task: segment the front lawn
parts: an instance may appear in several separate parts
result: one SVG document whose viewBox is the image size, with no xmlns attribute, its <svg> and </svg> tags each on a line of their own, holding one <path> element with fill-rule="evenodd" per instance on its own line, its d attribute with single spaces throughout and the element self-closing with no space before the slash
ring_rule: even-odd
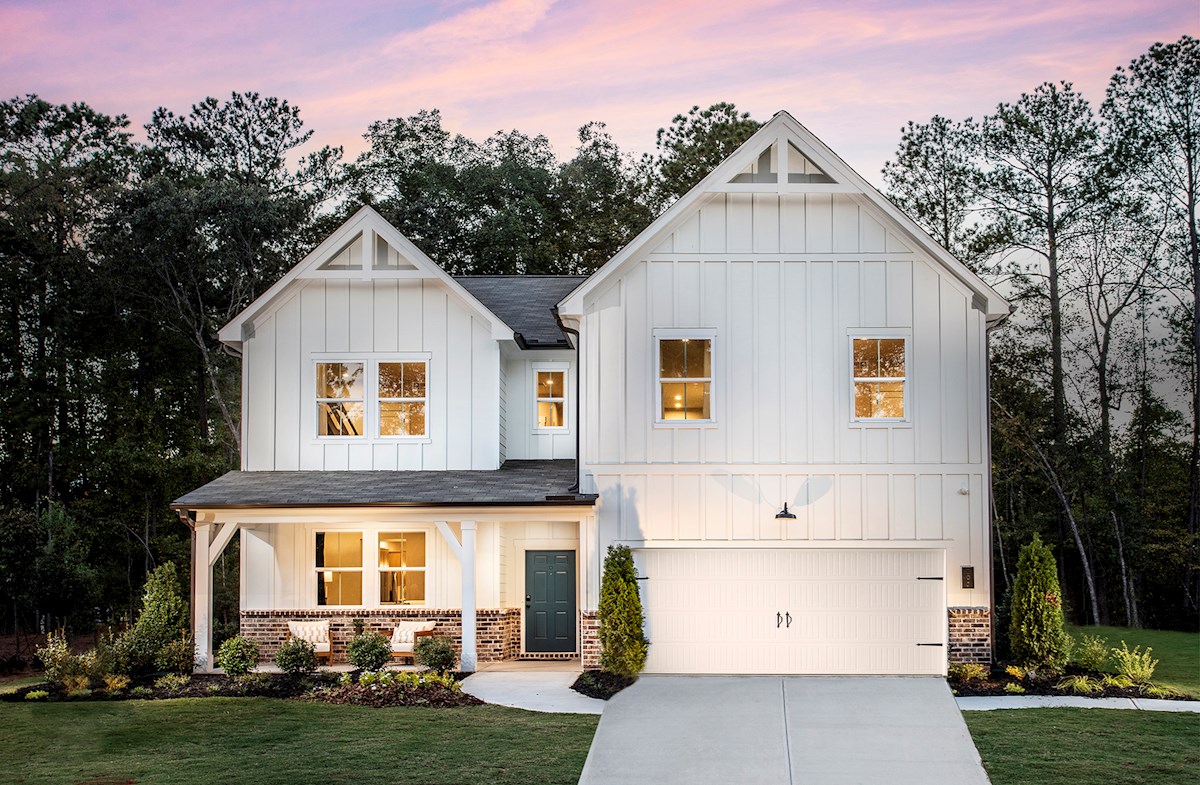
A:
<svg viewBox="0 0 1200 785">
<path fill-rule="evenodd" d="M 963 714 L 993 785 L 1175 785 L 1186 782 L 1200 782 L 1200 714 L 1119 710 L 1085 709 L 1023 709 L 992 711 L 967 711 Z"/>
<path fill-rule="evenodd" d="M 1072 627 L 1067 628 L 1077 642 L 1082 635 L 1096 635 L 1107 639 L 1110 647 L 1118 647 L 1123 639 L 1130 648 L 1137 646 L 1153 648 L 1152 657 L 1160 661 L 1153 678 L 1154 683 L 1175 688 L 1200 698 L 1200 633 L 1125 628 L 1121 627 Z"/>
<path fill-rule="evenodd" d="M 19 783 L 53 783 L 103 781 L 166 784 L 208 782 L 255 785 L 295 785 L 299 783 L 425 783 L 429 785 L 485 783 L 533 785 L 577 782 L 599 718 L 592 716 L 533 713 L 493 706 L 447 709 L 405 708 L 378 709 L 288 700 L 209 698 L 101 703 L 0 704 L 0 726 L 6 729 L 0 752 L 0 781 Z"/>
</svg>

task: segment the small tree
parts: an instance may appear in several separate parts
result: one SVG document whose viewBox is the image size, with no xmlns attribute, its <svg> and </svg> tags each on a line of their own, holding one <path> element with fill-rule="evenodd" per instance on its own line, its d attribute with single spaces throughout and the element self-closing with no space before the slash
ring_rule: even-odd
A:
<svg viewBox="0 0 1200 785">
<path fill-rule="evenodd" d="M 631 551 L 627 546 L 609 546 L 605 561 L 598 612 L 601 653 L 600 664 L 603 670 L 633 678 L 644 669 L 649 644 L 643 630 L 643 610 L 637 584 L 637 575 Z"/>
<path fill-rule="evenodd" d="M 174 563 L 169 562 L 154 569 L 146 580 L 141 610 L 136 623 L 129 634 L 129 647 L 133 668 L 137 671 L 148 671 L 154 668 L 160 652 L 164 647 L 186 638 L 188 630 L 188 606 L 182 595 L 178 573 Z"/>
<path fill-rule="evenodd" d="M 1049 668 L 1053 670 L 1061 669 L 1069 656 L 1071 640 L 1063 628 L 1064 624 L 1060 589 L 1055 559 L 1049 547 L 1035 534 L 1032 542 L 1022 548 L 1019 556 L 1017 577 L 1012 590 L 1011 616 L 1009 633 L 1011 653 L 1014 660 L 1023 665 Z"/>
</svg>

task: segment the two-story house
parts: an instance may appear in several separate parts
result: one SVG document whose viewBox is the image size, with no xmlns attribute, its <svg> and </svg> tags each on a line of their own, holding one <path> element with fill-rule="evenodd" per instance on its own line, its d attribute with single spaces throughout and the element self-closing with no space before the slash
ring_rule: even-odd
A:
<svg viewBox="0 0 1200 785">
<path fill-rule="evenodd" d="M 598 659 L 596 612 L 603 555 L 613 542 L 635 549 L 651 646 L 648 672 L 943 674 L 948 662 L 991 658 L 987 331 L 1008 316 L 1009 304 L 907 218 L 790 115 L 781 112 L 591 277 L 450 277 L 375 212 L 365 207 L 220 332 L 220 339 L 243 357 L 242 466 L 174 503 L 195 531 L 193 590 L 195 636 L 206 663 L 211 663 L 211 566 L 234 535 L 241 538 L 241 630 L 272 652 L 293 620 L 331 620 L 334 660 L 342 658 L 356 618 L 386 633 L 401 620 L 426 619 L 461 646 L 463 668 L 513 657 Z"/>
</svg>

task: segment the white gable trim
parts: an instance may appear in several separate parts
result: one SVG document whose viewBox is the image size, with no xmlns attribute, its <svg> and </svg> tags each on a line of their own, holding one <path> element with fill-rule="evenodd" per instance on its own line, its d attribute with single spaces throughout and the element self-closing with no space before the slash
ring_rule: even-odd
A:
<svg viewBox="0 0 1200 785">
<path fill-rule="evenodd" d="M 492 338 L 498 340 L 512 340 L 514 331 L 502 321 L 371 207 L 365 205 L 302 260 L 218 332 L 218 338 L 228 345 L 237 346 L 242 343 L 245 331 L 253 322 L 282 302 L 285 294 L 297 280 L 334 278 L 362 280 L 377 279 L 432 279 L 441 282 L 458 301 L 490 324 Z M 337 253 L 361 233 L 364 250 L 362 270 L 321 270 L 321 266 Z M 374 269 L 375 236 L 381 237 L 416 269 Z"/>
<path fill-rule="evenodd" d="M 895 227 L 902 236 L 945 268 L 975 295 L 991 322 L 1007 316 L 1012 308 L 1000 294 L 945 249 L 786 111 L 780 111 L 738 149 L 663 213 L 610 260 L 559 303 L 558 310 L 563 316 L 582 317 L 584 297 L 596 291 L 629 261 L 656 247 L 713 194 L 728 192 L 792 193 L 817 192 L 859 193 Z M 778 144 L 779 176 L 774 183 L 731 183 L 732 179 L 753 163 L 770 144 Z M 833 179 L 834 183 L 788 183 L 788 141 Z"/>
</svg>

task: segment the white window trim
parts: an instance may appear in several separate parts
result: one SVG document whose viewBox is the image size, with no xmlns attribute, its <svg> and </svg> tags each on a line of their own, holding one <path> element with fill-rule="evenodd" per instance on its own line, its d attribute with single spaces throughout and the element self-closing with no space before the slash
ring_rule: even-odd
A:
<svg viewBox="0 0 1200 785">
<path fill-rule="evenodd" d="M 430 598 L 436 575 L 436 568 L 433 561 L 436 546 L 431 539 L 437 535 L 433 525 L 420 522 L 398 520 L 366 523 L 333 523 L 309 524 L 304 527 L 305 545 L 296 556 L 303 558 L 309 576 L 305 582 L 305 607 L 313 609 L 354 610 L 404 608 L 430 608 Z M 426 541 L 426 595 L 423 603 L 403 605 L 381 603 L 379 599 L 379 578 L 378 555 L 379 537 L 380 533 L 424 533 Z M 317 605 L 317 581 L 319 577 L 315 561 L 315 534 L 320 533 L 343 533 L 347 532 L 361 533 L 363 546 L 362 589 L 363 603 L 359 605 Z M 354 571 L 356 568 L 330 568 L 342 571 Z"/>
<path fill-rule="evenodd" d="M 668 429 L 688 428 L 695 429 L 718 427 L 718 406 L 717 388 L 719 345 L 716 328 L 657 328 L 652 331 L 653 350 L 649 353 L 653 364 L 650 377 L 654 386 L 653 398 L 655 402 L 654 419 L 653 427 Z M 712 376 L 708 378 L 710 399 L 710 419 L 668 420 L 662 419 L 662 409 L 661 344 L 661 340 L 677 340 L 680 339 L 710 340 Z M 673 381 L 686 382 L 687 378 Z"/>
<path fill-rule="evenodd" d="M 431 444 L 430 413 L 431 405 L 430 386 L 433 369 L 433 362 L 430 352 L 315 352 L 310 354 L 307 377 L 304 387 L 312 431 L 311 444 Z M 426 366 L 426 386 L 424 399 L 426 407 L 426 434 L 417 436 L 380 436 L 380 399 L 378 395 L 379 364 L 386 362 L 424 362 Z M 316 367 L 319 363 L 360 362 L 364 364 L 364 408 L 363 421 L 364 433 L 358 436 L 346 436 L 320 435 L 316 390 Z"/>
<path fill-rule="evenodd" d="M 849 423 L 851 427 L 862 428 L 911 428 L 913 423 L 912 416 L 912 384 L 914 375 L 912 361 L 912 331 L 906 328 L 862 328 L 848 331 L 846 349 L 848 383 L 847 392 Z M 904 386 L 903 393 L 903 403 L 905 416 L 901 418 L 860 418 L 855 415 L 855 383 L 860 380 L 854 375 L 854 339 L 904 339 L 905 377 L 882 377 L 875 381 L 902 381 Z"/>
<path fill-rule="evenodd" d="M 426 528 L 407 526 L 386 527 L 379 528 L 375 535 L 375 551 L 374 560 L 376 576 L 373 585 L 373 607 L 386 608 L 413 608 L 428 607 L 430 587 L 429 575 L 430 553 L 430 542 L 431 532 Z M 408 534 L 423 533 L 425 541 L 425 567 L 384 568 L 379 566 L 379 535 L 386 534 Z M 379 597 L 379 579 L 384 573 L 421 572 L 425 575 L 425 596 L 421 603 L 384 603 Z"/>
<path fill-rule="evenodd" d="M 341 527 L 319 526 L 308 529 L 306 549 L 310 577 L 309 588 L 309 602 L 314 609 L 360 609 L 368 606 L 365 603 L 361 605 L 350 605 L 318 604 L 318 587 L 324 571 L 341 572 L 358 572 L 362 581 L 361 594 L 365 601 L 367 595 L 367 564 L 368 532 L 362 527 Z M 362 565 L 358 568 L 349 567 L 337 568 L 318 568 L 315 562 L 316 534 L 331 534 L 360 533 L 362 537 Z"/>
<path fill-rule="evenodd" d="M 546 361 L 530 363 L 530 376 L 532 395 L 532 434 L 556 434 L 571 433 L 573 422 L 570 413 L 570 393 L 572 381 L 571 377 L 570 364 L 564 361 L 557 362 Z M 539 371 L 543 372 L 547 371 L 562 372 L 564 381 L 562 394 L 554 398 L 539 398 L 537 388 L 537 376 Z M 548 401 L 561 400 L 563 404 L 563 426 L 539 426 L 538 421 L 538 403 L 544 400 Z"/>
</svg>

